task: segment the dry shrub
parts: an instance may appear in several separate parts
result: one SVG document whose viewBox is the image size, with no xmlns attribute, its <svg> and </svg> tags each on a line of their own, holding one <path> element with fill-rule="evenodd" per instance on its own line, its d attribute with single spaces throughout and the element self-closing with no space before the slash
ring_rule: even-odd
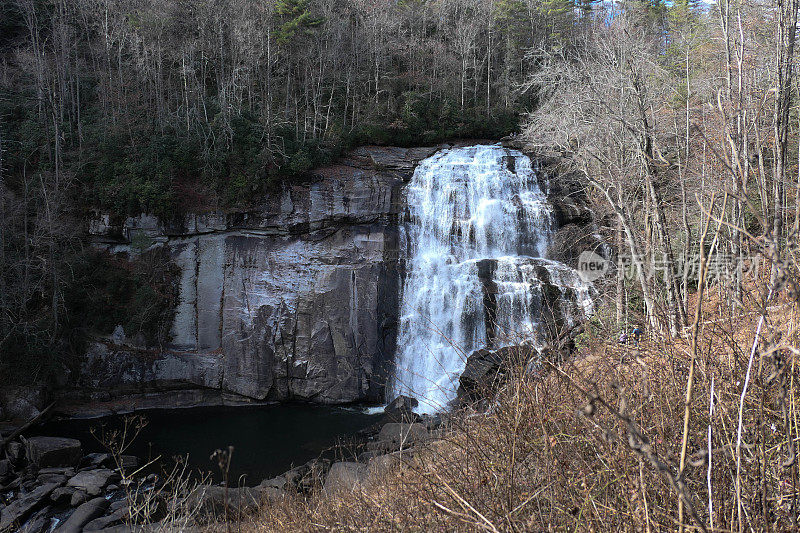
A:
<svg viewBox="0 0 800 533">
<path fill-rule="evenodd" d="M 486 413 L 463 410 L 448 419 L 442 439 L 416 449 L 412 459 L 387 472 L 373 473 L 358 490 L 329 497 L 319 491 L 311 497 L 292 497 L 266 506 L 258 516 L 236 528 L 243 531 L 392 530 L 458 531 L 605 530 L 665 531 L 678 528 L 677 498 L 684 497 L 686 528 L 725 531 L 741 528 L 755 531 L 792 529 L 796 481 L 793 441 L 796 437 L 795 382 L 798 376 L 794 365 L 796 308 L 785 301 L 769 307 L 758 346 L 742 414 L 742 438 L 737 478 L 737 436 L 740 397 L 760 307 L 754 299 L 737 314 L 723 308 L 704 317 L 698 348 L 698 356 L 687 442 L 688 463 L 682 475 L 678 470 L 687 379 L 691 359 L 690 340 L 647 339 L 640 348 L 617 345 L 613 340 L 598 344 L 591 356 L 525 373 L 524 361 L 518 362 Z M 713 416 L 709 412 L 712 378 L 715 400 Z M 709 496 L 709 425 L 712 431 Z M 741 510 L 737 498 L 737 479 L 740 484 Z"/>
</svg>

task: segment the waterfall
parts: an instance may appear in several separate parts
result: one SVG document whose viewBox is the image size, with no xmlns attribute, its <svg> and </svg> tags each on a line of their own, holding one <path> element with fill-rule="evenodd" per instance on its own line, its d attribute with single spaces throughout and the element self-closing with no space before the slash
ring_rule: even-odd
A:
<svg viewBox="0 0 800 533">
<path fill-rule="evenodd" d="M 479 348 L 502 346 L 539 336 L 545 288 L 556 286 L 572 296 L 559 303 L 565 316 L 592 313 L 589 287 L 566 265 L 544 259 L 553 227 L 552 208 L 540 188 L 529 158 L 520 152 L 496 146 L 481 145 L 443 150 L 419 164 L 407 189 L 409 216 L 405 231 L 407 242 L 406 272 L 402 292 L 400 324 L 393 395 L 404 394 L 418 398 L 422 412 L 442 411 L 455 398 L 459 378 L 469 354 Z"/>
</svg>

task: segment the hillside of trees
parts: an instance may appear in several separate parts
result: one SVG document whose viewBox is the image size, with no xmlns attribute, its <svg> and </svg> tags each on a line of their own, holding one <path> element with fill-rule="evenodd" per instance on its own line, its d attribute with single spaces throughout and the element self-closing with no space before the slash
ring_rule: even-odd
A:
<svg viewBox="0 0 800 533">
<path fill-rule="evenodd" d="M 626 314 L 632 297 L 648 328 L 676 337 L 694 322 L 689 298 L 702 297 L 705 283 L 721 290 L 729 313 L 737 314 L 752 296 L 743 289 L 745 276 L 771 271 L 769 284 L 761 287 L 761 298 L 778 295 L 792 268 L 800 220 L 800 181 L 797 173 L 800 156 L 795 43 L 798 3 L 741 2 L 721 2 L 703 9 L 677 1 L 657 19 L 652 5 L 636 4 L 600 21 L 576 38 L 571 52 L 535 54 L 539 67 L 527 82 L 537 101 L 523 132 L 529 149 L 558 150 L 567 165 L 585 175 L 596 214 L 606 217 L 605 235 L 616 251 L 616 283 L 606 288 L 609 299 L 615 300 L 615 323 L 630 323 Z"/>
<path fill-rule="evenodd" d="M 757 2 L 706 4 L 633 0 L 604 5 L 582 0 L 465 0 L 366 2 L 359 0 L 191 1 L 5 0 L 0 3 L 0 210 L 0 346 L 39 353 L 59 352 L 76 324 L 96 325 L 83 310 L 121 300 L 139 314 L 135 300 L 147 301 L 160 294 L 157 310 L 144 309 L 140 323 L 151 323 L 170 304 L 163 277 L 148 266 L 107 273 L 108 261 L 86 250 L 82 226 L 90 209 L 121 217 L 146 211 L 169 219 L 187 212 L 244 207 L 357 144 L 423 145 L 455 138 L 497 138 L 520 131 L 528 147 L 558 151 L 570 166 L 587 174 L 597 213 L 615 221 L 603 231 L 618 251 L 631 258 L 637 280 L 629 296 L 621 274 L 612 290 L 620 322 L 628 299 L 641 300 L 649 325 L 675 333 L 689 323 L 688 298 L 694 287 L 686 264 L 699 250 L 703 213 L 725 211 L 715 248 L 729 260 L 718 265 L 734 279 L 733 301 L 741 301 L 741 266 L 757 245 L 775 256 L 800 225 L 797 179 L 797 115 L 792 99 L 798 88 L 793 74 L 796 4 Z M 119 290 L 91 289 L 80 276 L 120 277 Z M 133 284 L 150 289 L 129 299 L 121 287 Z"/>
<path fill-rule="evenodd" d="M 496 138 L 517 130 L 519 113 L 530 108 L 531 101 L 520 86 L 536 66 L 526 56 L 529 50 L 565 49 L 570 46 L 570 33 L 580 17 L 568 2 L 479 1 L 405 2 L 365 2 L 358 0 L 228 0 L 203 3 L 175 0 L 142 2 L 5 0 L 0 7 L 0 52 L 2 59 L 3 166 L 6 186 L 18 191 L 25 176 L 47 171 L 66 189 L 65 181 L 75 180 L 87 204 L 120 213 L 151 212 L 168 215 L 178 208 L 204 209 L 226 207 L 250 201 L 254 193 L 299 174 L 356 143 L 419 145 L 457 137 Z"/>
</svg>

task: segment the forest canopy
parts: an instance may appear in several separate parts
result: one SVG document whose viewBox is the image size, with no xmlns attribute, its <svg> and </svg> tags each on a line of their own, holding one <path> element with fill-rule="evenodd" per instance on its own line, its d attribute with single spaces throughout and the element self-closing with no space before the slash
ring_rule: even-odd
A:
<svg viewBox="0 0 800 533">
<path fill-rule="evenodd" d="M 498 138 L 517 130 L 520 115 L 532 102 L 521 87 L 534 65 L 525 58 L 530 49 L 560 49 L 570 46 L 572 28 L 591 11 L 575 11 L 572 4 L 561 0 L 541 2 L 467 0 L 378 2 L 359 0 L 223 0 L 214 2 L 87 0 L 2 0 L 0 107 L 5 185 L 16 192 L 25 187 L 22 181 L 33 172 L 59 172 L 75 180 L 84 204 L 120 214 L 148 212 L 169 216 L 176 208 L 211 209 L 240 205 L 284 180 L 293 179 L 356 143 L 419 145 L 455 138 Z"/>
</svg>

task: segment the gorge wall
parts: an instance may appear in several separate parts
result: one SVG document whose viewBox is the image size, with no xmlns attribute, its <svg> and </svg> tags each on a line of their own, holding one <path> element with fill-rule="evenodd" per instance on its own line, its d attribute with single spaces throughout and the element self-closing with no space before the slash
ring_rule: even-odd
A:
<svg viewBox="0 0 800 533">
<path fill-rule="evenodd" d="M 175 312 L 170 344 L 156 349 L 126 338 L 120 327 L 111 338 L 98 340 L 90 348 L 74 388 L 64 394 L 71 403 L 99 402 L 124 397 L 143 407 L 253 400 L 297 400 L 331 404 L 383 399 L 384 387 L 391 376 L 398 331 L 399 298 L 403 267 L 400 254 L 399 223 L 406 208 L 404 188 L 418 163 L 441 148 L 389 148 L 365 147 L 354 150 L 336 164 L 315 170 L 308 180 L 263 199 L 258 208 L 247 211 L 186 216 L 180 222 L 167 223 L 146 214 L 115 223 L 108 216 L 98 215 L 89 224 L 93 242 L 114 252 L 132 252 L 150 246 L 166 246 L 180 270 L 180 300 Z M 557 184 L 558 195 L 551 195 L 557 225 L 568 234 L 587 234 L 592 217 L 580 199 Z M 557 232 L 552 255 L 559 255 Z"/>
</svg>

